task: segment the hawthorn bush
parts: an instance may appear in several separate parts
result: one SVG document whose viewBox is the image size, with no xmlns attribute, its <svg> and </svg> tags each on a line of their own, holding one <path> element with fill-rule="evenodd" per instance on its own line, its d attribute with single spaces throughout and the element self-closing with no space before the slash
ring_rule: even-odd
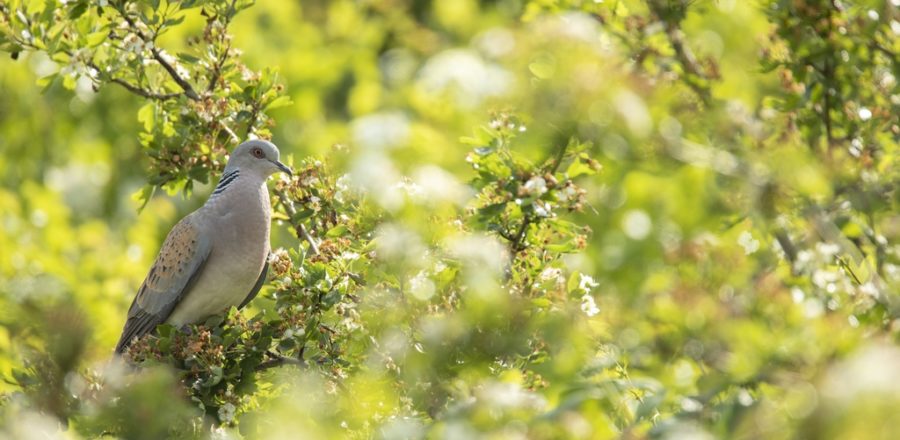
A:
<svg viewBox="0 0 900 440">
<path fill-rule="evenodd" d="M 138 1 L 115 0 L 50 2 L 13 0 L 0 3 L 0 49 L 9 55 L 0 76 L 6 98 L 0 101 L 0 245 L 0 360 L 3 436 L 160 438 L 433 437 L 615 438 L 740 437 L 889 438 L 900 397 L 892 372 L 900 366 L 898 306 L 898 87 L 899 14 L 896 1 L 767 0 L 750 4 L 724 0 L 364 2 Z M 268 285 L 251 305 L 181 331 L 165 325 L 132 346 L 123 362 L 110 357 L 129 300 L 172 222 L 204 201 L 234 146 L 247 137 L 274 139 L 296 174 L 272 181 L 274 230 Z"/>
</svg>

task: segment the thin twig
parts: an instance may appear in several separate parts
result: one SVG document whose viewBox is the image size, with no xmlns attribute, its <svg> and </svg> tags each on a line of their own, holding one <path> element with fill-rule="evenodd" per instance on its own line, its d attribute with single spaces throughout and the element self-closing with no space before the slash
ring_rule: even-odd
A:
<svg viewBox="0 0 900 440">
<path fill-rule="evenodd" d="M 784 229 L 777 229 L 774 234 L 777 241 L 784 252 L 791 266 L 792 271 L 796 272 L 797 249 Z"/>
<path fill-rule="evenodd" d="M 310 235 L 303 224 L 299 222 L 296 226 L 296 230 L 301 237 L 308 242 L 310 246 L 310 250 L 313 255 L 317 255 L 319 253 L 319 249 L 315 239 Z M 290 198 L 281 190 L 277 190 L 276 193 L 281 201 L 291 220 L 291 222 L 297 213 Z"/>
<path fill-rule="evenodd" d="M 304 225 L 301 222 L 297 227 L 299 231 L 302 236 L 310 245 L 310 249 L 313 255 L 317 255 L 319 252 L 318 245 L 315 240 L 307 231 Z"/>
<path fill-rule="evenodd" d="M 150 50 L 154 57 L 170 75 L 175 82 L 184 90 L 184 94 L 189 98 L 196 101 L 200 100 L 200 97 L 189 83 L 179 75 L 172 65 L 169 64 L 161 55 L 158 49 L 154 47 Z"/>
<path fill-rule="evenodd" d="M 247 128 L 247 136 L 249 137 L 251 133 L 255 132 L 254 124 L 255 125 L 259 116 L 259 104 L 257 101 L 253 101 L 252 106 L 251 104 L 252 110 L 250 116 L 248 119 Z"/>
<path fill-rule="evenodd" d="M 893 63 L 896 64 L 898 55 L 894 52 L 886 47 L 880 44 L 876 41 L 874 41 L 870 44 L 870 48 L 880 52 L 889 58 L 890 58 Z"/>
<path fill-rule="evenodd" d="M 240 143 L 240 139 L 235 132 L 228 127 L 223 121 L 219 120 L 218 125 L 228 134 L 232 141 L 236 144 Z"/>
<path fill-rule="evenodd" d="M 207 86 L 207 93 L 212 93 L 215 89 L 216 85 L 220 79 L 221 73 L 224 64 L 228 57 L 228 53 L 231 47 L 231 43 L 227 42 L 225 47 L 213 68 L 212 75 L 209 83 Z"/>
<path fill-rule="evenodd" d="M 532 219 L 531 217 L 526 215 L 520 226 L 520 227 L 513 240 L 511 243 L 511 249 L 514 255 L 515 254 L 524 249 L 522 242 L 525 236 L 528 227 L 531 223 Z"/>
<path fill-rule="evenodd" d="M 149 37 L 138 27 L 133 19 L 127 13 L 121 5 L 114 8 L 129 25 L 129 26 L 142 41 L 153 44 L 150 50 L 153 57 L 168 73 L 171 78 L 181 87 L 185 96 L 192 100 L 199 101 L 200 97 L 188 81 L 181 77 L 173 66 L 169 62 L 165 60 L 158 48 L 155 47 L 155 37 Z"/>
<path fill-rule="evenodd" d="M 117 78 L 109 77 L 108 80 L 113 83 L 120 85 L 132 93 L 136 94 L 145 98 L 157 100 L 164 100 L 173 99 L 181 95 L 181 93 L 157 93 L 149 91 L 133 85 L 124 80 Z"/>
<path fill-rule="evenodd" d="M 670 19 L 668 14 L 663 10 L 664 6 L 655 1 L 651 1 L 647 3 L 652 14 L 658 19 L 665 23 L 665 27 L 666 35 L 675 53 L 675 57 L 686 73 L 681 77 L 687 85 L 707 104 L 711 99 L 711 93 L 709 87 L 699 82 L 697 79 L 708 79 L 702 68 L 691 50 L 684 42 L 683 35 L 679 27 L 679 19 Z"/>
<path fill-rule="evenodd" d="M 305 360 L 282 356 L 271 352 L 266 353 L 273 358 L 258 364 L 255 371 L 262 371 L 286 365 L 294 365 L 305 368 L 309 365 L 304 361 Z"/>
<path fill-rule="evenodd" d="M 160 93 L 145 89 L 139 86 L 129 83 L 123 79 L 114 77 L 111 75 L 102 71 L 95 63 L 90 62 L 86 64 L 99 75 L 108 81 L 117 84 L 121 86 L 130 92 L 145 98 L 156 100 L 165 100 L 177 98 L 182 93 Z"/>
</svg>

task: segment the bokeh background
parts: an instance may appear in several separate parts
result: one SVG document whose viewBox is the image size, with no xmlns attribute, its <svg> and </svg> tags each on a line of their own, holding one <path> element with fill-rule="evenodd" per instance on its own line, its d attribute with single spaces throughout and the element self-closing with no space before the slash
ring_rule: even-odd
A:
<svg viewBox="0 0 900 440">
<path fill-rule="evenodd" d="M 586 276 L 594 308 L 575 296 L 574 313 L 537 324 L 549 347 L 537 378 L 492 359 L 494 341 L 479 340 L 480 311 L 439 312 L 409 335 L 390 330 L 413 325 L 402 304 L 385 303 L 376 285 L 361 293 L 359 340 L 379 341 L 360 350 L 342 381 L 289 368 L 267 372 L 271 384 L 250 401 L 238 424 L 212 431 L 214 435 L 259 438 L 332 437 L 435 438 L 889 438 L 897 432 L 891 420 L 900 408 L 897 289 L 900 279 L 897 162 L 898 121 L 897 58 L 900 24 L 896 1 L 596 1 L 454 0 L 261 1 L 237 15 L 229 29 L 242 61 L 253 70 L 273 69 L 291 102 L 270 110 L 272 139 L 295 164 L 308 157 L 327 159 L 335 176 L 348 176 L 393 229 L 378 230 L 405 247 L 450 236 L 434 219 L 463 208 L 473 193 L 465 184 L 476 177 L 465 157 L 472 147 L 460 140 L 503 114 L 517 114 L 516 155 L 538 162 L 574 137 L 591 145 L 586 152 L 603 166 L 599 174 L 579 179 L 587 201 L 581 211 L 558 215 L 591 230 L 581 250 L 563 256 L 554 267 Z M 109 359 L 130 302 L 171 225 L 204 202 L 213 185 L 198 183 L 190 194 L 158 192 L 142 211 L 136 196 L 147 186 L 150 161 L 140 141 L 144 100 L 111 83 L 93 91 L 89 79 L 46 86 L 38 80 L 64 67 L 33 51 L 0 60 L 0 366 L 4 435 L 9 438 L 78 437 L 78 429 L 65 430 L 47 409 L 64 403 L 23 396 L 17 374 L 34 350 L 77 350 L 71 371 L 99 369 Z M 204 18 L 194 9 L 158 41 L 173 53 L 204 29 Z M 441 344 L 428 341 L 427 327 L 455 341 L 454 350 L 470 351 L 469 367 L 450 368 Z M 149 377 L 142 402 L 182 402 L 177 392 L 166 393 L 169 374 Z M 446 405 L 429 409 L 414 392 L 420 382 L 440 382 Z M 389 351 L 404 371 L 399 382 L 387 379 L 379 356 L 366 354 Z M 413 254 L 379 267 L 414 276 L 419 266 Z M 299 240 L 284 226 L 273 229 L 273 248 L 296 248 Z M 668 21 L 653 8 L 678 3 L 684 14 Z M 398 184 L 425 188 L 424 198 L 397 192 Z M 61 348 L 50 347 L 58 334 L 75 335 Z M 139 420 L 149 432 L 170 419 Z M 263 298 L 244 314 L 262 311 L 272 302 Z M 75 376 L 65 376 L 67 390 L 81 390 Z M 189 414 L 189 401 L 169 408 Z M 834 33 L 821 37 L 822 20 Z"/>
</svg>

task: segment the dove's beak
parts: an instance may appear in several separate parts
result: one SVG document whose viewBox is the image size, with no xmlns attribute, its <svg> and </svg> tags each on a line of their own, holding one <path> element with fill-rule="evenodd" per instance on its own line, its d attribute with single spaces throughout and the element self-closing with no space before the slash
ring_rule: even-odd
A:
<svg viewBox="0 0 900 440">
<path fill-rule="evenodd" d="M 292 170 L 286 165 L 279 161 L 272 161 L 273 164 L 283 172 L 289 175 L 289 176 L 293 176 Z"/>
</svg>

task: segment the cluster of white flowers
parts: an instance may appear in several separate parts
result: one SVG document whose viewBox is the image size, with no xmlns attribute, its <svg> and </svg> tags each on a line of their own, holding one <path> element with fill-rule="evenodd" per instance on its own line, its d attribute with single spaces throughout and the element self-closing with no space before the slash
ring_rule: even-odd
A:
<svg viewBox="0 0 900 440">
<path fill-rule="evenodd" d="M 552 267 L 548 267 L 543 270 L 539 276 L 541 281 L 549 281 L 553 280 L 559 283 L 564 282 L 563 274 L 561 269 Z"/>
<path fill-rule="evenodd" d="M 234 418 L 236 412 L 236 408 L 233 404 L 229 402 L 219 407 L 218 414 L 219 420 L 224 423 L 231 422 Z"/>
<path fill-rule="evenodd" d="M 94 79 L 97 77 L 98 72 L 87 65 L 92 57 L 91 52 L 85 48 L 81 48 L 74 51 L 70 56 L 69 63 L 60 70 L 60 75 L 73 75 L 77 77 L 85 76 Z"/>
<path fill-rule="evenodd" d="M 592 317 L 599 313 L 599 310 L 591 293 L 592 289 L 600 285 L 591 276 L 584 274 L 579 274 L 580 277 L 579 282 L 579 289 L 583 291 L 584 293 L 581 298 L 581 309 L 587 316 Z"/>
<path fill-rule="evenodd" d="M 423 270 L 419 272 L 408 280 L 409 292 L 415 297 L 421 300 L 426 301 L 430 299 L 435 293 L 435 286 L 429 277 L 427 272 Z"/>
<path fill-rule="evenodd" d="M 592 317 L 599 313 L 599 309 L 596 304 L 593 298 L 590 294 L 586 294 L 582 296 L 581 309 L 587 316 Z"/>
<path fill-rule="evenodd" d="M 346 331 L 351 332 L 362 329 L 362 325 L 359 313 L 354 302 L 339 302 L 335 307 L 335 311 L 342 317 L 340 324 Z"/>
<path fill-rule="evenodd" d="M 738 238 L 738 242 L 744 249 L 745 255 L 749 255 L 755 253 L 760 247 L 760 242 L 753 237 L 752 233 L 748 231 L 745 231 L 740 234 Z"/>
<path fill-rule="evenodd" d="M 516 130 L 520 132 L 524 132 L 527 131 L 527 127 L 523 124 L 517 124 L 513 122 L 505 122 L 505 128 L 512 130 Z M 504 127 L 504 123 L 501 119 L 492 119 L 489 124 L 490 128 L 495 129 L 495 130 L 500 129 Z"/>
<path fill-rule="evenodd" d="M 136 55 L 141 55 L 145 50 L 149 50 L 153 48 L 153 42 L 145 42 L 141 37 L 134 33 L 130 33 L 123 38 L 123 45 L 126 51 L 130 52 Z"/>
<path fill-rule="evenodd" d="M 546 181 L 543 177 L 539 176 L 534 176 L 528 180 L 523 187 L 525 194 L 532 196 L 538 196 L 542 195 L 547 192 L 547 185 Z"/>
<path fill-rule="evenodd" d="M 347 251 L 343 251 L 340 256 L 341 259 L 347 261 L 352 261 L 356 260 L 360 258 L 360 254 L 355 252 Z"/>
<path fill-rule="evenodd" d="M 403 179 L 396 183 L 393 187 L 404 192 L 410 197 L 414 199 L 421 199 L 424 194 L 422 188 L 416 183 L 411 181 L 407 178 L 403 178 Z"/>
<path fill-rule="evenodd" d="M 319 183 L 319 178 L 313 174 L 309 174 L 302 177 L 299 182 L 302 186 L 306 187 L 310 187 L 315 185 Z M 345 174 L 342 179 L 347 176 Z"/>
<path fill-rule="evenodd" d="M 350 189 L 350 183 L 351 177 L 347 174 L 342 174 L 335 182 L 335 190 L 334 199 L 342 204 L 345 200 L 344 198 L 346 194 Z"/>
<path fill-rule="evenodd" d="M 288 328 L 283 334 L 283 338 L 286 339 L 292 338 L 296 336 L 301 337 L 306 334 L 305 333 L 305 329 L 301 327 L 297 327 L 293 328 Z"/>
<path fill-rule="evenodd" d="M 566 202 L 572 200 L 577 200 L 579 196 L 579 192 L 577 188 L 572 184 L 568 184 L 562 189 L 557 192 L 557 199 L 561 202 Z"/>
<path fill-rule="evenodd" d="M 533 205 L 535 213 L 538 217 L 546 218 L 555 216 L 549 203 L 538 200 L 539 201 L 535 201 Z"/>
<path fill-rule="evenodd" d="M 594 288 L 600 285 L 591 276 L 584 274 L 579 274 L 580 276 L 579 284 L 579 288 L 587 293 Z"/>
</svg>

